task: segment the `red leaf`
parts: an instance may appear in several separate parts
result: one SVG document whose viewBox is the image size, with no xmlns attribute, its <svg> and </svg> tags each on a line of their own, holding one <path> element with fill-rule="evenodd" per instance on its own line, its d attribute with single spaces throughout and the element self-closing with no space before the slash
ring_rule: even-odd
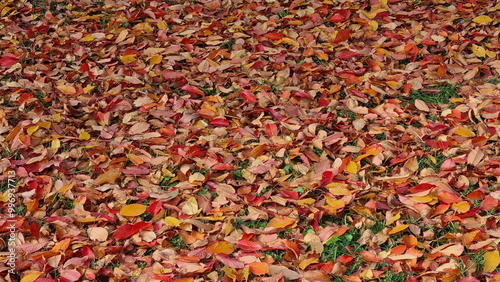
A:
<svg viewBox="0 0 500 282">
<path fill-rule="evenodd" d="M 199 95 L 204 96 L 205 93 L 197 87 L 192 85 L 183 85 L 185 86 L 181 87 L 181 90 L 183 90 L 189 93 L 190 94 Z"/>
<path fill-rule="evenodd" d="M 255 242 L 248 240 L 242 239 L 237 242 L 236 243 L 236 244 L 239 248 L 243 250 L 252 251 L 261 250 L 262 248 L 263 247 L 259 244 Z"/>
<path fill-rule="evenodd" d="M 225 163 L 218 163 L 214 165 L 210 168 L 215 171 L 227 170 L 231 170 L 235 169 L 230 165 Z"/>
<path fill-rule="evenodd" d="M 246 103 L 253 103 L 257 101 L 257 99 L 255 95 L 249 91 L 247 90 L 242 90 L 240 94 L 243 99 L 244 99 Z"/>
<path fill-rule="evenodd" d="M 345 41 L 346 41 L 350 38 L 351 32 L 352 31 L 348 29 L 346 30 L 342 30 L 338 32 L 335 38 L 334 43 L 339 43 Z"/>
<path fill-rule="evenodd" d="M 153 215 L 154 216 L 159 213 L 162 207 L 163 203 L 160 201 L 153 200 L 147 209 L 147 212 Z"/>
<path fill-rule="evenodd" d="M 267 125 L 266 123 L 265 129 L 267 136 L 270 137 L 277 136 L 278 134 L 278 128 L 276 124 L 272 123 L 268 123 Z"/>
<path fill-rule="evenodd" d="M 19 60 L 16 55 L 11 53 L 6 53 L 0 60 L 0 66 L 4 67 L 8 67 L 13 65 L 19 62 Z"/>
<path fill-rule="evenodd" d="M 338 58 L 343 59 L 348 59 L 354 57 L 358 55 L 358 53 L 351 51 L 343 51 L 345 52 L 341 52 L 338 56 Z"/>
<path fill-rule="evenodd" d="M 217 118 L 213 119 L 210 123 L 210 125 L 221 126 L 229 126 L 230 124 L 230 123 L 227 119 L 223 118 Z"/>
<path fill-rule="evenodd" d="M 324 186 L 332 182 L 335 175 L 330 171 L 326 171 L 322 173 L 322 178 L 320 186 Z"/>
<path fill-rule="evenodd" d="M 336 23 L 345 21 L 345 18 L 343 16 L 336 14 L 332 16 L 329 19 L 329 21 L 334 22 Z"/>
<path fill-rule="evenodd" d="M 113 237 L 117 240 L 125 239 L 129 237 L 130 237 L 138 232 L 142 229 L 149 227 L 153 223 L 149 222 L 145 222 L 141 221 L 133 225 L 129 224 L 127 224 L 123 225 L 118 228 L 113 235 Z"/>
<path fill-rule="evenodd" d="M 265 34 L 264 37 L 272 40 L 279 40 L 286 36 L 282 33 L 272 32 Z"/>
</svg>

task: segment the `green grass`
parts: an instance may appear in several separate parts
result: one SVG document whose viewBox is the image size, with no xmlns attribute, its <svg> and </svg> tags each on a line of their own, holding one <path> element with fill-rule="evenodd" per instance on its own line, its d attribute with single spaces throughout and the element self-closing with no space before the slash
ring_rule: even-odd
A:
<svg viewBox="0 0 500 282">
<path fill-rule="evenodd" d="M 284 250 L 266 250 L 264 251 L 260 251 L 263 255 L 272 257 L 275 261 L 281 262 L 283 261 L 283 257 L 286 253 L 286 251 Z"/>
<path fill-rule="evenodd" d="M 341 236 L 336 235 L 326 242 L 324 246 L 324 249 L 321 255 L 320 260 L 323 262 L 332 261 L 336 260 L 339 256 L 344 255 L 351 255 L 345 247 L 349 247 L 356 253 L 360 251 L 362 247 L 357 241 L 361 236 L 360 231 L 357 229 L 351 228 L 346 233 Z"/>
<path fill-rule="evenodd" d="M 440 155 L 432 155 L 434 158 L 436 162 L 434 162 L 431 158 L 427 157 L 423 157 L 418 159 L 418 167 L 419 171 L 423 170 L 425 168 L 430 168 L 434 170 L 435 172 L 439 172 L 442 164 L 447 158 L 446 156 Z"/>
<path fill-rule="evenodd" d="M 181 236 L 179 235 L 175 235 L 170 241 L 171 245 L 176 248 L 179 249 L 181 249 L 187 247 L 187 244 L 183 241 Z"/>
<path fill-rule="evenodd" d="M 385 278 L 384 276 L 383 281 L 392 282 L 403 282 L 406 280 L 407 276 L 405 273 L 396 273 L 392 272 L 388 271 L 390 272 L 385 273 Z"/>
<path fill-rule="evenodd" d="M 410 103 L 413 104 L 415 103 L 415 100 L 419 99 L 427 103 L 438 105 L 443 104 L 449 104 L 451 98 L 455 97 L 459 97 L 457 91 L 459 87 L 448 84 L 444 84 L 446 85 L 429 87 L 426 89 L 437 89 L 441 90 L 437 93 L 430 94 L 423 91 L 413 91 L 410 95 Z"/>
</svg>

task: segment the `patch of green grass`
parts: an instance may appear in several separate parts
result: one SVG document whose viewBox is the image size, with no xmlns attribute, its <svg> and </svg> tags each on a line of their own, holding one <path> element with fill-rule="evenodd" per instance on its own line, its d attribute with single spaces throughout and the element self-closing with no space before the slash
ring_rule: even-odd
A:
<svg viewBox="0 0 500 282">
<path fill-rule="evenodd" d="M 284 250 L 264 250 L 266 251 L 261 251 L 259 252 L 266 256 L 271 256 L 275 261 L 282 262 L 283 260 L 283 258 L 286 253 L 286 251 Z"/>
<path fill-rule="evenodd" d="M 425 102 L 437 105 L 444 104 L 449 104 L 451 98 L 455 97 L 459 97 L 458 92 L 459 87 L 448 84 L 444 84 L 446 85 L 429 87 L 428 89 L 436 89 L 441 90 L 437 93 L 433 94 L 425 93 L 425 91 L 413 91 L 410 95 L 410 104 L 414 104 L 416 99 L 419 99 Z"/>
<path fill-rule="evenodd" d="M 485 262 L 485 260 L 483 256 L 486 252 L 485 250 L 479 250 L 479 252 L 475 253 L 472 255 L 471 255 L 470 259 L 476 263 L 476 273 L 481 273 L 484 268 Z"/>
<path fill-rule="evenodd" d="M 278 16 L 281 18 L 283 18 L 290 14 L 288 10 L 286 9 L 278 13 Z"/>
<path fill-rule="evenodd" d="M 323 150 L 315 147 L 313 147 L 312 150 L 316 155 L 321 156 L 321 155 L 323 152 Z"/>
<path fill-rule="evenodd" d="M 183 249 L 181 248 L 187 247 L 187 244 L 183 241 L 181 236 L 179 235 L 175 235 L 170 241 L 171 245 L 176 248 L 179 249 Z"/>
<path fill-rule="evenodd" d="M 340 117 L 344 118 L 348 118 L 352 120 L 356 120 L 356 114 L 353 112 L 349 110 L 341 109 L 342 110 L 337 110 L 337 115 Z"/>
<path fill-rule="evenodd" d="M 229 39 L 231 40 L 225 41 L 225 42 L 221 44 L 221 49 L 226 49 L 231 50 L 233 45 L 235 44 L 235 40 L 233 39 Z"/>
<path fill-rule="evenodd" d="M 347 251 L 346 247 L 349 247 L 356 253 L 360 251 L 362 247 L 357 241 L 361 236 L 359 229 L 350 228 L 346 233 L 341 236 L 336 235 L 326 242 L 324 246 L 324 249 L 321 255 L 320 259 L 322 262 L 333 261 L 342 255 L 352 255 Z"/>
<path fill-rule="evenodd" d="M 141 220 L 147 222 L 147 221 L 151 221 L 153 217 L 154 216 L 150 213 L 146 212 L 140 215 Z"/>
<path fill-rule="evenodd" d="M 432 155 L 433 159 L 434 157 L 435 163 L 432 158 L 427 157 L 423 157 L 418 159 L 418 167 L 419 171 L 420 171 L 425 168 L 432 168 L 434 171 L 439 172 L 442 164 L 447 158 L 446 156 L 442 155 Z"/>
<path fill-rule="evenodd" d="M 385 276 L 383 281 L 392 282 L 403 282 L 406 280 L 407 276 L 407 274 L 403 273 L 395 273 L 390 271 L 385 273 Z"/>
<path fill-rule="evenodd" d="M 236 228 L 241 228 L 242 224 L 243 225 L 250 228 L 257 229 L 263 229 L 267 226 L 268 222 L 269 221 L 264 220 L 246 221 L 239 217 L 235 219 L 237 220 L 233 220 L 232 223 Z"/>
<path fill-rule="evenodd" d="M 378 140 L 382 141 L 387 140 L 387 136 L 386 133 L 381 133 L 374 136 L 374 137 Z"/>
<path fill-rule="evenodd" d="M 245 179 L 242 174 L 242 169 L 237 169 L 239 170 L 234 170 L 233 173 L 234 179 L 237 180 L 243 180 Z"/>
</svg>

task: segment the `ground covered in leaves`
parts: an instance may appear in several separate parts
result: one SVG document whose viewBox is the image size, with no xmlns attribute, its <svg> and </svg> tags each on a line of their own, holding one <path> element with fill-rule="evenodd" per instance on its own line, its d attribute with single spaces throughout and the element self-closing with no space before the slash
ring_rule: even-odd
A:
<svg viewBox="0 0 500 282">
<path fill-rule="evenodd" d="M 388 0 L 357 1 L 319 0 L 304 1 L 242 0 L 187 1 L 3 0 L 0 13 L 1 56 L 0 125 L 2 186 L 0 192 L 1 277 L 25 281 L 400 281 L 500 281 L 499 229 L 500 127 L 500 41 L 500 5 L 494 1 Z M 16 274 L 9 274 L 6 262 L 11 233 L 9 218 L 15 222 Z M 15 209 L 10 218 L 8 202 L 14 196 Z M 15 180 L 15 194 L 9 189 L 8 176 Z"/>
</svg>

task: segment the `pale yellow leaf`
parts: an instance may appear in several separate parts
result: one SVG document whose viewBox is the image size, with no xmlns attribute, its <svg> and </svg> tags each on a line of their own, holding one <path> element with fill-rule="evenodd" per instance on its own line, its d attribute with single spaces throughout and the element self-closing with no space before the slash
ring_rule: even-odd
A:
<svg viewBox="0 0 500 282">
<path fill-rule="evenodd" d="M 65 94 L 70 95 L 76 94 L 76 90 L 75 87 L 68 85 L 60 85 L 56 87 L 58 90 Z"/>
<path fill-rule="evenodd" d="M 182 208 L 182 212 L 189 215 L 194 215 L 198 213 L 198 205 L 197 201 L 195 197 L 191 197 L 185 203 L 183 207 Z"/>
<path fill-rule="evenodd" d="M 420 110 L 422 111 L 429 112 L 430 110 L 427 104 L 423 101 L 419 99 L 416 99 L 415 102 L 415 107 Z"/>
<path fill-rule="evenodd" d="M 167 216 L 164 220 L 166 225 L 168 226 L 172 226 L 177 227 L 183 222 L 177 218 L 169 216 Z"/>
<path fill-rule="evenodd" d="M 126 38 L 129 33 L 130 32 L 126 29 L 125 29 L 123 30 L 122 30 L 118 36 L 115 41 L 115 43 L 119 43 L 126 39 Z"/>
<path fill-rule="evenodd" d="M 93 240 L 100 241 L 102 242 L 107 240 L 109 234 L 107 230 L 105 228 L 101 227 L 90 227 L 87 229 L 87 233 L 90 239 Z"/>
<path fill-rule="evenodd" d="M 471 48 L 474 54 L 478 57 L 485 57 L 486 55 L 486 49 L 484 47 L 473 44 Z"/>
</svg>

